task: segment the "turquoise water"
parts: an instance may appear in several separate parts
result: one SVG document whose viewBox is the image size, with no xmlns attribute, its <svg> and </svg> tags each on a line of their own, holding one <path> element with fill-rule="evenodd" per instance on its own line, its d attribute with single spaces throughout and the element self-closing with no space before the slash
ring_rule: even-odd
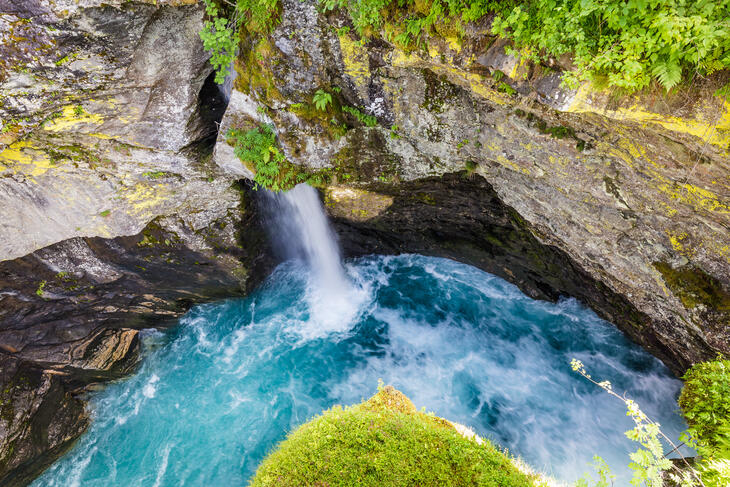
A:
<svg viewBox="0 0 730 487">
<path fill-rule="evenodd" d="M 196 307 L 181 320 L 180 326 L 168 333 L 149 332 L 144 341 L 145 359 L 135 376 L 108 386 L 90 399 L 94 423 L 73 449 L 32 485 L 39 486 L 245 486 L 260 461 L 290 430 L 331 405 L 355 403 L 374 394 L 379 377 L 402 390 L 419 406 L 471 427 L 523 457 L 534 466 L 569 482 L 584 473 L 594 454 L 601 454 L 618 473 L 626 474 L 627 454 L 634 446 L 622 435 L 631 425 L 622 404 L 574 374 L 568 364 L 573 357 L 583 360 L 595 378 L 609 379 L 617 392 L 626 391 L 674 437 L 684 427 L 674 404 L 681 386 L 657 360 L 629 342 L 614 328 L 572 299 L 554 304 L 532 300 L 504 280 L 450 260 L 408 255 L 396 257 L 368 257 L 345 264 L 354 286 L 332 303 L 312 284 L 307 268 L 294 260 L 283 264 L 250 297 Z"/>
</svg>

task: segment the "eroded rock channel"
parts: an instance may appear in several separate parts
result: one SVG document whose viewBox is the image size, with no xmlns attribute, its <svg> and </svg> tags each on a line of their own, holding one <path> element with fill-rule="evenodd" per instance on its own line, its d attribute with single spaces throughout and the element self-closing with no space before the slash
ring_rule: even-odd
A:
<svg viewBox="0 0 730 487">
<path fill-rule="evenodd" d="M 0 355 L 0 484 L 25 485 L 69 447 L 89 425 L 81 393 L 132 371 L 138 359 L 138 329 L 168 326 L 194 304 L 247 293 L 272 269 L 275 260 L 265 237 L 251 170 L 237 157 L 227 131 L 271 123 L 283 155 L 303 172 L 324 171 L 320 192 L 346 257 L 414 252 L 462 261 L 507 279 L 533 298 L 576 297 L 660 359 L 678 376 L 696 362 L 730 353 L 730 125 L 727 105 L 710 95 L 717 80 L 659 103 L 647 96 L 618 102 L 586 87 L 570 92 L 558 87 L 559 72 L 534 69 L 502 54 L 504 45 L 476 26 L 458 47 L 439 37 L 430 37 L 428 51 L 406 53 L 382 40 L 357 43 L 343 14 L 317 12 L 314 1 L 282 1 L 282 20 L 268 37 L 243 37 L 230 91 L 219 91 L 198 36 L 204 11 L 196 1 L 128 2 L 0 1 L 0 105 Z M 315 91 L 327 88 L 335 98 L 325 114 L 311 108 Z M 509 72 L 507 94 L 494 72 Z"/>
</svg>

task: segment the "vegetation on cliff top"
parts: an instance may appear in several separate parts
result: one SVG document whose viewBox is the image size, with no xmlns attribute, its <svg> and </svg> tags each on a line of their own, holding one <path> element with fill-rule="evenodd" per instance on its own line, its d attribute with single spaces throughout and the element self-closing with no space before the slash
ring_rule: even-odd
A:
<svg viewBox="0 0 730 487">
<path fill-rule="evenodd" d="M 462 35 L 466 24 L 492 15 L 492 33 L 511 39 L 522 55 L 536 61 L 570 55 L 574 68 L 565 79 L 569 82 L 598 78 L 611 86 L 634 92 L 656 81 L 668 90 L 682 81 L 708 75 L 730 67 L 730 2 L 718 0 L 382 0 L 318 0 L 325 11 L 338 8 L 347 10 L 358 33 L 365 36 L 380 33 L 384 26 L 388 39 L 404 46 L 421 45 L 424 35 L 433 33 L 435 27 L 444 27 Z M 234 31 L 241 25 L 251 34 L 267 34 L 279 19 L 279 0 L 237 0 L 226 21 L 215 0 L 205 0 L 210 18 L 201 34 L 207 48 L 213 52 L 213 64 L 226 72 L 235 51 Z"/>
<path fill-rule="evenodd" d="M 696 364 L 684 376 L 685 383 L 678 403 L 690 427 L 682 439 L 694 447 L 701 458 L 698 468 L 705 486 L 730 486 L 730 360 L 717 360 Z"/>
<path fill-rule="evenodd" d="M 417 410 L 407 397 L 391 387 L 385 387 L 369 400 L 353 407 L 334 407 L 295 430 L 259 467 L 250 485 L 254 487 L 318 485 L 327 486 L 463 486 L 528 487 L 534 485 L 536 479 L 519 471 L 508 457 L 488 442 L 479 443 L 463 436 L 447 421 Z"/>
</svg>

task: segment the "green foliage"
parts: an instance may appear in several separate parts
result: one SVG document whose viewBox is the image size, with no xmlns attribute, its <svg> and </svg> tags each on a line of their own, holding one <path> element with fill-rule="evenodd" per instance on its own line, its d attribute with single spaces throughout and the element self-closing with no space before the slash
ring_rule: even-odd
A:
<svg viewBox="0 0 730 487">
<path fill-rule="evenodd" d="M 234 151 L 237 157 L 247 164 L 251 166 L 255 174 L 254 181 L 258 186 L 277 191 L 293 186 L 292 182 L 289 177 L 283 177 L 281 169 L 286 159 L 283 153 L 279 150 L 274 131 L 270 125 L 262 125 L 247 131 L 232 129 L 228 131 L 227 137 L 235 142 L 235 147 Z"/>
<path fill-rule="evenodd" d="M 221 85 L 230 71 L 230 67 L 234 59 L 238 45 L 238 29 L 243 26 L 247 32 L 254 34 L 268 34 L 279 20 L 279 11 L 278 0 L 237 0 L 233 9 L 221 7 L 221 0 L 204 0 L 206 8 L 206 19 L 203 28 L 199 34 L 205 49 L 211 52 L 210 62 L 216 71 L 215 82 Z M 227 1 L 223 1 L 224 5 L 232 5 Z"/>
<path fill-rule="evenodd" d="M 377 118 L 371 115 L 364 114 L 363 112 L 356 108 L 348 106 L 343 106 L 342 111 L 349 114 L 353 116 L 361 123 L 369 127 L 375 127 L 377 124 Z"/>
<path fill-rule="evenodd" d="M 720 0 L 319 0 L 324 11 L 346 8 L 359 35 L 373 35 L 385 27 L 386 38 L 406 47 L 424 45 L 424 38 L 439 25 L 462 33 L 466 24 L 494 13 L 493 33 L 511 39 L 520 55 L 535 61 L 571 54 L 575 68 L 565 79 L 572 86 L 583 80 L 607 79 L 607 85 L 631 92 L 643 89 L 655 80 L 668 90 L 696 74 L 707 75 L 730 66 L 730 1 Z M 237 0 L 231 12 L 226 13 L 220 6 L 221 0 L 205 0 L 207 19 L 200 34 L 206 49 L 212 52 L 211 64 L 217 69 L 216 81 L 222 84 L 235 55 L 238 28 L 243 26 L 249 34 L 268 34 L 279 20 L 279 0 Z M 500 81 L 500 75 L 495 73 L 495 80 Z"/>
<path fill-rule="evenodd" d="M 668 91 L 685 78 L 697 73 L 704 75 L 730 67 L 730 2 L 720 0 L 424 0 L 322 0 L 323 9 L 346 8 L 359 34 L 365 35 L 381 29 L 388 20 L 396 27 L 394 40 L 402 45 L 421 44 L 424 36 L 431 33 L 436 25 L 454 25 L 462 31 L 465 24 L 479 19 L 489 14 L 496 14 L 492 27 L 494 33 L 513 40 L 520 54 L 534 60 L 571 54 L 576 68 L 566 79 L 570 83 L 606 76 L 609 85 L 631 92 L 645 88 L 655 79 Z"/>
<path fill-rule="evenodd" d="M 571 52 L 576 69 L 573 74 L 573 81 L 591 79 L 598 75 L 607 75 L 609 85 L 631 91 L 643 89 L 655 78 L 667 91 L 678 84 L 684 75 L 707 74 L 730 66 L 730 3 L 722 0 L 539 0 L 523 2 L 513 7 L 501 7 L 493 24 L 493 32 L 513 39 L 517 47 L 555 57 Z"/>
<path fill-rule="evenodd" d="M 315 92 L 313 99 L 313 102 L 317 110 L 326 111 L 328 105 L 332 105 L 332 95 L 321 89 L 320 89 Z"/>
<path fill-rule="evenodd" d="M 681 470 L 665 456 L 662 440 L 672 447 L 672 451 L 678 451 L 677 445 L 661 431 L 660 425 L 647 417 L 636 402 L 614 392 L 609 381 L 596 381 L 587 372 L 582 362 L 576 359 L 572 359 L 571 368 L 589 381 L 605 390 L 610 395 L 622 401 L 627 407 L 627 415 L 634 421 L 634 428 L 624 433 L 628 438 L 640 444 L 641 448 L 629 454 L 631 461 L 628 466 L 633 470 L 633 476 L 630 483 L 634 486 L 663 487 L 666 474 L 677 486 L 688 487 L 703 485 L 700 472 L 692 468 L 686 460 Z M 604 460 L 597 457 L 597 469 L 599 480 L 593 484 L 597 487 L 607 487 L 611 479 L 610 470 Z M 584 479 L 577 487 L 585 487 L 589 485 L 588 480 Z"/>
<path fill-rule="evenodd" d="M 254 172 L 255 190 L 261 187 L 274 191 L 285 191 L 300 183 L 305 183 L 315 186 L 321 186 L 327 184 L 331 178 L 331 170 L 323 169 L 313 172 L 309 172 L 296 165 L 289 162 L 279 148 L 273 128 L 269 125 L 263 124 L 247 131 L 235 129 L 231 129 L 226 133 L 228 141 L 234 145 L 234 152 L 239 159 Z"/>
<path fill-rule="evenodd" d="M 696 364 L 684 376 L 685 383 L 679 400 L 679 404 L 689 425 L 688 433 L 694 440 L 703 456 L 715 456 L 722 453 L 730 459 L 730 360 L 717 360 Z"/>
<path fill-rule="evenodd" d="M 46 280 L 42 280 L 39 284 L 38 289 L 37 287 L 36 294 L 40 297 L 42 297 L 44 293 L 44 289 L 47 283 L 47 281 Z"/>
<path fill-rule="evenodd" d="M 588 475 L 576 481 L 575 487 L 588 487 L 591 485 L 594 487 L 612 487 L 615 477 L 611 472 L 610 468 L 603 458 L 597 455 L 593 457 L 594 462 L 592 467 L 596 470 L 597 479 L 593 479 Z"/>
<path fill-rule="evenodd" d="M 254 487 L 321 486 L 369 486 L 376 487 L 439 486 L 530 487 L 534 484 L 530 477 L 518 471 L 507 456 L 488 442 L 481 444 L 460 435 L 448 422 L 416 410 L 407 398 L 390 387 L 385 387 L 367 402 L 353 407 L 334 407 L 295 430 L 259 467 L 250 485 Z"/>
<path fill-rule="evenodd" d="M 225 80 L 226 76 L 230 73 L 230 67 L 233 61 L 236 51 L 237 44 L 235 32 L 238 25 L 225 17 L 213 0 L 204 0 L 206 7 L 206 13 L 208 20 L 205 21 L 203 28 L 199 34 L 205 49 L 211 52 L 210 62 L 216 72 L 215 83 L 222 84 Z"/>
</svg>

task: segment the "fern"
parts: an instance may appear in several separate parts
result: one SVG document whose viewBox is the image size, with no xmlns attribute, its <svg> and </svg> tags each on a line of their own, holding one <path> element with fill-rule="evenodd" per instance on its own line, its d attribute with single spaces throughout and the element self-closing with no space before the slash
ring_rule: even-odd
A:
<svg viewBox="0 0 730 487">
<path fill-rule="evenodd" d="M 652 67 L 652 74 L 667 91 L 671 90 L 675 86 L 681 82 L 682 78 L 682 68 L 678 63 L 669 61 L 671 62 L 662 61 L 664 62 L 659 62 Z"/>
<path fill-rule="evenodd" d="M 317 110 L 323 111 L 327 111 L 327 106 L 332 104 L 332 95 L 321 89 L 320 89 L 314 94 L 313 101 L 315 106 Z"/>
</svg>

